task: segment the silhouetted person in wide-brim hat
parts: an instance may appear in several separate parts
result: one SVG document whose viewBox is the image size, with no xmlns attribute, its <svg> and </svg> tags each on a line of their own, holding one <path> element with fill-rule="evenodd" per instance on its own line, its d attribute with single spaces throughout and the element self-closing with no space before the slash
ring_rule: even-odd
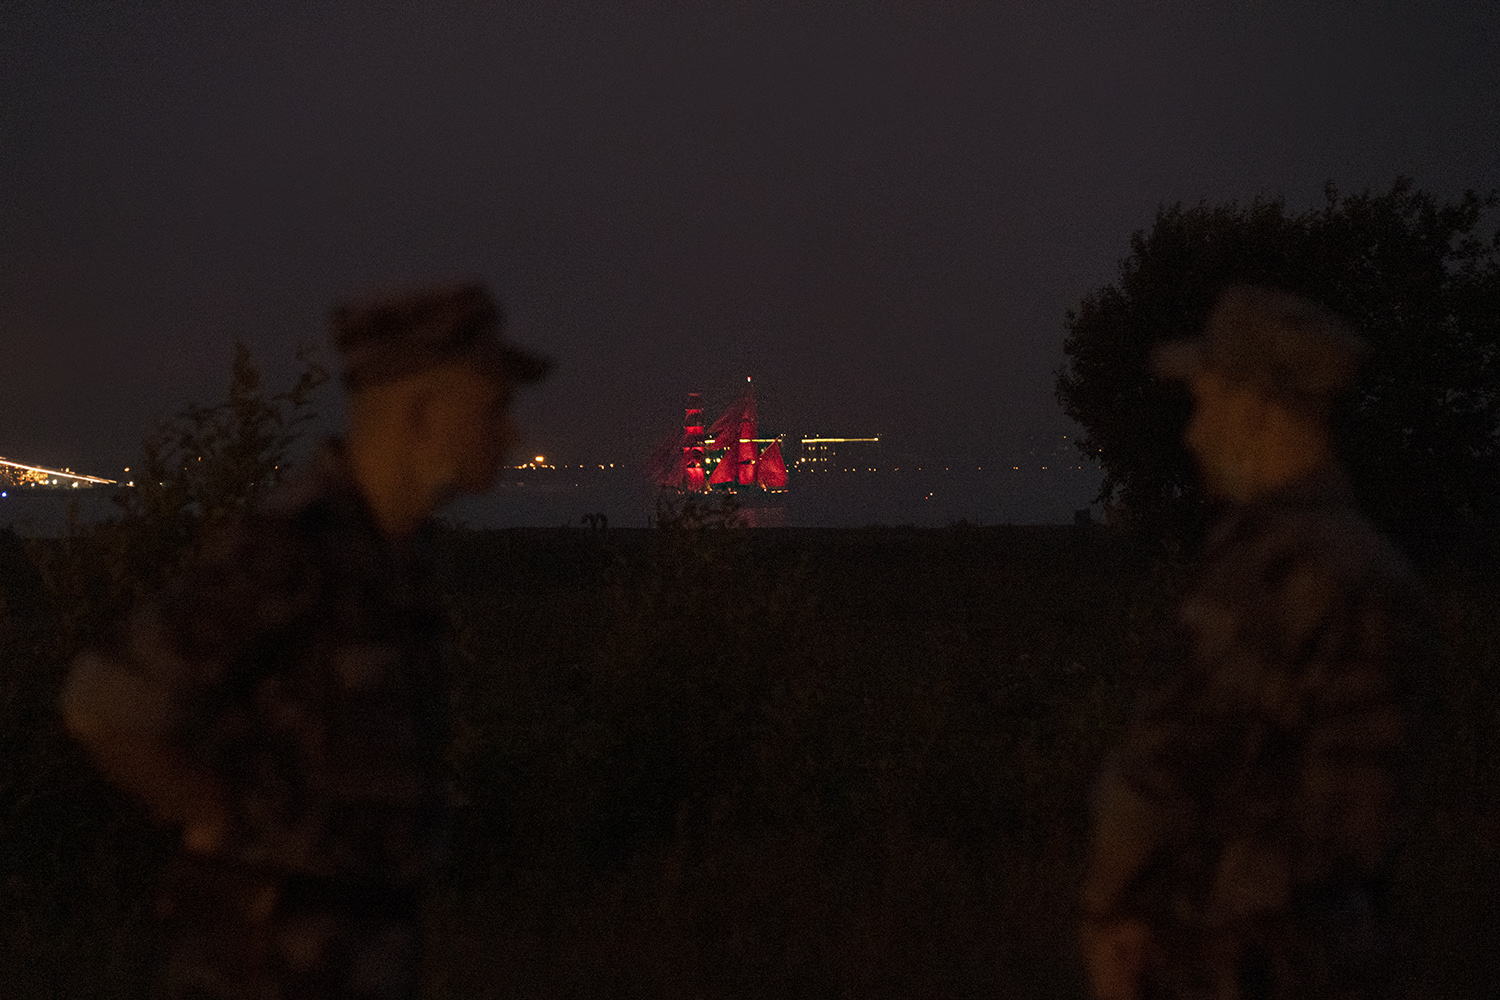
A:
<svg viewBox="0 0 1500 1000">
<path fill-rule="evenodd" d="M 1403 561 L 1361 516 L 1330 444 L 1328 417 L 1334 404 L 1352 385 L 1364 346 L 1342 321 L 1303 297 L 1240 285 L 1223 293 L 1199 338 L 1160 347 L 1153 360 L 1159 375 L 1188 384 L 1196 404 L 1185 438 L 1210 492 L 1231 504 L 1229 512 L 1207 541 L 1195 583 L 1179 608 L 1162 655 L 1168 666 L 1166 682 L 1144 698 L 1096 788 L 1092 842 L 1083 894 L 1083 950 L 1096 998 L 1211 998 L 1374 997 L 1390 986 L 1383 890 L 1409 807 L 1415 692 L 1431 660 L 1425 601 Z"/>
<path fill-rule="evenodd" d="M 166 924 L 160 991 L 175 998 L 327 997 L 410 998 L 417 991 L 417 895 L 442 861 L 449 818 L 442 768 L 446 701 L 436 665 L 444 629 L 412 534 L 454 494 L 488 489 L 514 436 L 508 411 L 514 387 L 543 378 L 549 363 L 503 341 L 500 310 L 481 285 L 469 282 L 338 307 L 330 321 L 351 399 L 348 439 L 326 441 L 295 479 L 207 543 L 197 567 L 132 613 L 111 642 L 78 657 L 61 700 L 66 723 L 109 777 L 182 835 L 183 848 L 168 874 L 157 909 Z"/>
</svg>

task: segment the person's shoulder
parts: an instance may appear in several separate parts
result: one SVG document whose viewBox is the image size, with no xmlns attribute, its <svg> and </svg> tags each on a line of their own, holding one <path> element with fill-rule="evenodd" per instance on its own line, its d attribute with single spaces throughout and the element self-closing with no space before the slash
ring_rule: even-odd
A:
<svg viewBox="0 0 1500 1000">
<path fill-rule="evenodd" d="M 1250 635 L 1277 656 L 1306 657 L 1344 637 L 1392 638 L 1392 632 L 1417 634 L 1427 613 L 1421 584 L 1394 547 L 1360 514 L 1346 480 L 1340 474 L 1310 480 L 1234 512 L 1210 542 L 1196 592 L 1183 604 L 1182 618 L 1206 630 L 1217 622 L 1216 636 Z"/>
<path fill-rule="evenodd" d="M 1222 558 L 1233 560 L 1245 569 L 1254 569 L 1261 582 L 1293 572 L 1318 575 L 1334 585 L 1353 586 L 1378 579 L 1390 582 L 1410 581 L 1414 574 L 1393 545 L 1360 512 L 1351 486 L 1340 470 L 1330 469 L 1248 508 L 1236 517 L 1234 529 L 1225 533 L 1218 550 Z"/>
<path fill-rule="evenodd" d="M 1287 635 L 1301 641 L 1321 634 L 1331 649 L 1340 638 L 1347 655 L 1382 661 L 1401 649 L 1425 659 L 1426 637 L 1433 624 L 1432 602 L 1421 579 L 1395 545 L 1360 512 L 1346 481 L 1310 502 L 1291 505 L 1279 515 L 1280 558 L 1262 563 L 1264 595 L 1273 605 Z"/>
<path fill-rule="evenodd" d="M 1297 518 L 1296 531 L 1298 547 L 1323 573 L 1343 587 L 1364 589 L 1393 590 L 1414 593 L 1421 589 L 1415 571 L 1391 541 L 1370 522 L 1351 501 L 1317 507 L 1305 511 Z"/>
</svg>

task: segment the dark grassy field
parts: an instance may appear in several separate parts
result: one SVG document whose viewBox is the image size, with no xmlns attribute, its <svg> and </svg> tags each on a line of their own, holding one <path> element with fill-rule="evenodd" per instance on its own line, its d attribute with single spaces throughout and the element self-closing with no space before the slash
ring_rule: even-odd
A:
<svg viewBox="0 0 1500 1000">
<path fill-rule="evenodd" d="M 453 866 L 427 908 L 433 997 L 1082 997 L 1072 937 L 1090 780 L 1151 668 L 1152 638 L 1184 575 L 1155 552 L 1094 529 L 957 527 L 943 530 L 445 533 L 440 541 L 457 642 L 450 661 L 455 697 L 453 764 L 460 805 Z M 52 706 L 64 667 L 44 589 L 13 540 L 0 556 L 5 628 L 0 720 L 0 996 L 140 997 L 151 874 L 168 843 L 98 779 L 61 733 Z M 1396 895 L 1408 947 L 1431 970 L 1424 994 L 1487 997 L 1500 977 L 1500 809 L 1495 727 L 1500 720 L 1500 605 L 1495 586 L 1459 573 L 1433 577 L 1449 658 L 1437 666 L 1444 707 L 1431 809 L 1402 859 Z"/>
</svg>

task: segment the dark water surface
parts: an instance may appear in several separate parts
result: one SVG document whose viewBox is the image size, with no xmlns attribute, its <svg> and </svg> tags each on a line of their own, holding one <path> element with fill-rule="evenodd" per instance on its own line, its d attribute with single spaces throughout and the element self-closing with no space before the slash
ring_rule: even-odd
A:
<svg viewBox="0 0 1500 1000">
<path fill-rule="evenodd" d="M 770 495 L 754 491 L 741 498 L 746 507 L 779 507 L 775 522 L 792 527 L 849 528 L 875 524 L 938 527 L 962 520 L 974 524 L 1017 523 L 1062 523 L 1072 521 L 1075 510 L 1090 506 L 1098 487 L 1097 472 L 1078 470 L 1039 471 L 952 466 L 897 473 L 832 472 L 794 477 L 785 493 Z M 655 515 L 657 492 L 632 473 L 557 470 L 552 481 L 504 482 L 487 496 L 464 498 L 447 508 L 448 515 L 472 527 L 536 527 L 578 523 L 587 514 L 605 513 L 614 527 L 647 527 Z"/>
<path fill-rule="evenodd" d="M 795 476 L 786 492 L 773 496 L 757 493 L 744 498 L 746 506 L 778 508 L 771 521 L 791 527 L 844 528 L 877 524 L 939 527 L 960 521 L 976 524 L 1042 524 L 1071 522 L 1076 509 L 1089 507 L 1097 489 L 1098 473 L 1091 469 L 1024 470 L 1006 467 L 949 466 L 883 473 L 833 472 Z M 627 470 L 559 469 L 510 473 L 486 496 L 460 498 L 443 511 L 447 517 L 473 528 L 544 527 L 579 524 L 586 515 L 604 513 L 613 527 L 647 527 L 654 521 L 657 493 L 636 472 Z M 72 490 L 19 490 L 0 500 L 0 528 L 11 526 L 24 535 L 58 535 L 64 531 L 73 504 L 80 522 L 88 523 L 118 514 L 109 487 Z"/>
</svg>

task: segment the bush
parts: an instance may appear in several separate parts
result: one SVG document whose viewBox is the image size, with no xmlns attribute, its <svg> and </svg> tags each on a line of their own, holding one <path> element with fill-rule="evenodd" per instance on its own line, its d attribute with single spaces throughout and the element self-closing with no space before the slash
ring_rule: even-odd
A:
<svg viewBox="0 0 1500 1000">
<path fill-rule="evenodd" d="M 55 611 L 56 649 L 66 657 L 83 647 L 126 612 L 142 595 L 157 591 L 189 562 L 205 532 L 253 504 L 287 475 L 293 450 L 308 422 L 314 418 L 313 394 L 328 378 L 326 370 L 305 350 L 298 353 L 301 369 L 290 387 L 271 394 L 247 346 L 237 343 L 226 400 L 214 406 L 194 405 L 156 427 L 144 441 L 131 486 L 118 488 L 112 499 L 121 514 L 92 526 L 78 522 L 75 508 L 63 539 L 35 541 L 31 551 L 51 594 Z"/>
<path fill-rule="evenodd" d="M 238 344 L 227 400 L 218 406 L 191 408 L 157 428 L 143 444 L 144 456 L 134 464 L 137 486 L 115 493 L 120 515 L 99 525 L 80 524 L 74 509 L 64 538 L 21 540 L 10 531 L 0 532 L 0 841 L 7 848 L 0 856 L 0 960 L 7 997 L 142 997 L 150 955 L 151 885 L 157 865 L 172 845 L 171 837 L 150 828 L 138 807 L 106 784 L 61 727 L 55 704 L 71 656 L 115 622 L 141 594 L 158 588 L 190 558 L 204 531 L 252 503 L 286 473 L 291 449 L 311 414 L 311 394 L 327 377 L 319 365 L 304 356 L 302 373 L 287 391 L 269 394 L 247 349 Z"/>
</svg>

